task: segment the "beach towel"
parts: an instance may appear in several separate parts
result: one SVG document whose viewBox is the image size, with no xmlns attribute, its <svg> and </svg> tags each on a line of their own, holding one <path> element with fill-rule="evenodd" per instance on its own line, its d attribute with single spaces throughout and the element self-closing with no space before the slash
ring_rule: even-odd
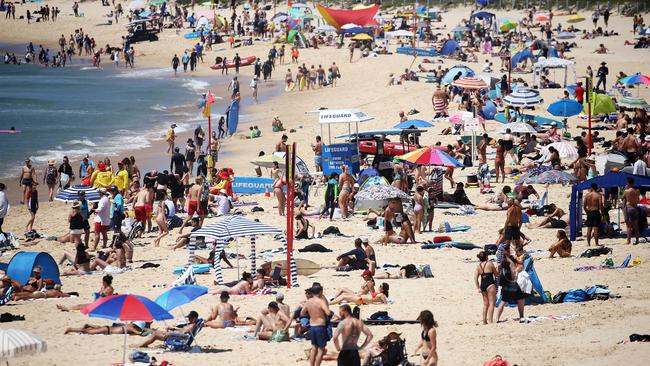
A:
<svg viewBox="0 0 650 366">
<path fill-rule="evenodd" d="M 531 316 L 523 318 L 527 323 L 548 320 L 552 320 L 556 321 L 567 320 L 578 317 L 578 315 L 576 314 L 564 314 L 560 315 L 537 316 Z M 508 318 L 504 321 L 514 321 L 519 322 L 523 319 L 519 318 Z"/>
<path fill-rule="evenodd" d="M 314 243 L 308 245 L 303 248 L 298 250 L 300 252 L 331 252 L 333 251 L 329 249 L 318 243 Z"/>
<path fill-rule="evenodd" d="M 482 365 L 485 366 L 509 366 L 508 360 L 503 359 L 499 354 L 492 359 L 487 361 Z"/>
<path fill-rule="evenodd" d="M 445 232 L 464 232 L 469 230 L 470 228 L 471 230 L 471 226 L 456 226 L 452 227 L 448 222 L 444 222 L 444 228 Z"/>
</svg>

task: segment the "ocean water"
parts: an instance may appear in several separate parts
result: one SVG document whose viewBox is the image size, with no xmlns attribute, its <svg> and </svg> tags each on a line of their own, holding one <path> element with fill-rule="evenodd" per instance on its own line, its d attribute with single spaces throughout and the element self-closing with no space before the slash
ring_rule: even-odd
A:
<svg viewBox="0 0 650 366">
<path fill-rule="evenodd" d="M 37 168 L 44 166 L 49 158 L 59 161 L 67 154 L 71 159 L 79 158 L 88 153 L 96 159 L 122 151 L 148 147 L 153 139 L 162 139 L 165 131 L 172 122 L 178 125 L 177 132 L 193 128 L 196 123 L 205 122 L 196 106 L 200 96 L 210 85 L 204 80 L 172 76 L 169 69 L 148 69 L 119 72 L 113 70 L 113 64 L 106 65 L 105 71 L 82 65 L 64 68 L 47 68 L 31 65 L 0 65 L 0 131 L 14 127 L 22 133 L 0 133 L 0 177 L 14 176 L 25 158 L 30 157 Z M 216 106 L 218 111 L 222 107 L 218 100 Z"/>
</svg>

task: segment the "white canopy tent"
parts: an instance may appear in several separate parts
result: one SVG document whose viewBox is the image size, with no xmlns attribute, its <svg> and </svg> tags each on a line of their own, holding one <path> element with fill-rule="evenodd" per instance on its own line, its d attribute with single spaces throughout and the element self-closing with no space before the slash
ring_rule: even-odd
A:
<svg viewBox="0 0 650 366">
<path fill-rule="evenodd" d="M 548 58 L 540 57 L 537 62 L 533 65 L 534 75 L 533 85 L 535 85 L 539 89 L 541 80 L 540 73 L 545 69 L 564 69 L 563 87 L 567 87 L 567 81 L 569 67 L 571 69 L 573 77 L 573 85 L 577 81 L 575 65 L 575 62 L 565 59 L 553 57 Z"/>
<path fill-rule="evenodd" d="M 355 124 L 357 134 L 359 130 L 357 124 L 374 119 L 359 109 L 326 109 L 319 111 L 319 123 L 321 126 L 321 137 L 323 134 L 323 125 L 328 125 L 328 143 L 331 144 L 331 124 L 348 124 L 348 133 L 351 133 L 351 125 Z"/>
</svg>

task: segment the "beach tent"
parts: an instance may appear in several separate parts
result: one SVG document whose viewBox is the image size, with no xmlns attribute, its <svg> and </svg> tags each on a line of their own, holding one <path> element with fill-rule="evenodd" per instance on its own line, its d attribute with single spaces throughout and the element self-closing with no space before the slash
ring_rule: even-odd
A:
<svg viewBox="0 0 650 366">
<path fill-rule="evenodd" d="M 350 34 L 354 35 L 362 33 L 366 33 L 369 34 L 373 32 L 370 29 L 362 27 L 352 27 L 348 28 L 345 28 L 347 29 L 341 28 L 339 31 L 340 34 Z"/>
<path fill-rule="evenodd" d="M 359 190 L 362 190 L 367 187 L 377 185 L 388 185 L 390 184 L 386 178 L 378 175 L 379 176 L 367 177 L 360 185 Z"/>
<path fill-rule="evenodd" d="M 488 29 L 493 30 L 491 31 L 497 32 L 498 30 L 497 26 L 496 15 L 492 13 L 484 11 L 478 11 L 473 13 L 470 17 L 469 24 L 473 24 L 477 23 L 476 19 L 482 20 L 487 19 L 488 25 Z"/>
<path fill-rule="evenodd" d="M 443 44 L 439 52 L 441 55 L 446 56 L 452 55 L 459 51 L 461 51 L 461 48 L 459 44 L 455 40 L 449 39 Z"/>
<path fill-rule="evenodd" d="M 369 178 L 379 176 L 379 171 L 373 168 L 366 168 L 360 172 L 358 178 L 356 182 L 357 183 L 361 185 Z"/>
<path fill-rule="evenodd" d="M 537 62 L 533 65 L 534 77 L 533 84 L 539 88 L 541 79 L 540 76 L 544 69 L 564 69 L 563 87 L 567 87 L 567 82 L 569 71 L 571 72 L 573 79 L 572 83 L 575 84 L 577 79 L 576 74 L 575 62 L 565 59 L 554 57 L 544 58 L 546 57 L 540 57 Z"/>
<path fill-rule="evenodd" d="M 458 65 L 449 69 L 446 74 L 445 74 L 441 80 L 441 84 L 445 85 L 452 84 L 454 77 L 459 73 L 457 72 L 461 72 L 461 76 L 472 76 L 474 75 L 474 71 L 470 68 L 462 65 Z"/>
<path fill-rule="evenodd" d="M 617 110 L 614 102 L 611 97 L 605 94 L 595 93 L 595 92 L 591 94 L 590 105 L 591 103 L 591 115 L 593 116 L 601 114 L 607 114 L 615 112 Z M 588 108 L 587 109 L 588 104 L 585 99 L 583 110 L 584 113 L 587 114 Z"/>
<path fill-rule="evenodd" d="M 529 49 L 523 49 L 512 56 L 511 61 L 511 67 L 514 68 L 520 63 L 523 62 L 528 59 L 533 59 L 534 57 L 532 53 Z"/>
<path fill-rule="evenodd" d="M 291 29 L 288 33 L 287 43 L 293 44 L 295 46 L 301 48 L 307 48 L 307 39 L 302 33 L 295 29 Z"/>
<path fill-rule="evenodd" d="M 628 177 L 634 178 L 634 185 L 636 188 L 643 187 L 650 190 L 650 177 L 646 176 L 636 175 L 623 172 L 609 172 L 607 174 L 593 178 L 572 186 L 571 199 L 569 207 L 569 220 L 570 240 L 576 240 L 576 238 L 581 231 L 582 225 L 582 204 L 583 191 L 590 188 L 591 184 L 595 183 L 604 190 L 611 188 L 622 187 L 626 186 Z"/>
<path fill-rule="evenodd" d="M 328 8 L 319 4 L 316 5 L 316 6 L 323 19 L 330 25 L 340 30 L 342 26 L 349 23 L 357 24 L 361 26 L 376 25 L 376 21 L 373 19 L 379 9 L 379 5 L 375 5 L 367 8 L 352 10 L 336 9 Z"/>
<path fill-rule="evenodd" d="M 534 259 L 529 256 L 524 261 L 524 268 L 526 272 L 529 276 L 534 292 L 526 297 L 525 302 L 526 305 L 531 305 L 542 304 L 550 302 L 545 293 L 542 285 L 534 266 Z M 501 301 L 501 296 L 498 296 L 496 303 L 498 307 Z M 513 304 L 508 306 L 512 307 L 516 306 Z"/>
<path fill-rule="evenodd" d="M 41 277 L 45 279 L 52 279 L 55 284 L 61 284 L 59 270 L 56 261 L 47 252 L 18 252 L 11 260 L 8 264 L 4 263 L 0 263 L 0 269 L 4 270 L 6 275 L 23 285 L 25 285 L 32 274 L 33 268 L 40 265 L 41 271 Z"/>
</svg>

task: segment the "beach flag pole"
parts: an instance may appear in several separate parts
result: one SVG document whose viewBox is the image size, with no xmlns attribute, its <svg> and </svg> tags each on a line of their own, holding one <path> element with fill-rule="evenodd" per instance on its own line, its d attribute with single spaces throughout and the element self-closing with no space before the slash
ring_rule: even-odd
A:
<svg viewBox="0 0 650 366">
<path fill-rule="evenodd" d="M 293 237 L 294 239 L 293 226 L 294 198 L 295 163 L 295 151 L 296 145 L 295 142 L 292 144 L 287 146 L 285 151 L 286 183 L 286 208 L 285 212 L 286 216 L 287 262 L 286 261 L 287 275 L 287 288 L 291 288 L 295 279 L 292 269 L 292 265 Z"/>
<path fill-rule="evenodd" d="M 210 90 L 208 90 L 205 101 L 204 110 L 204 116 L 207 117 L 208 123 L 208 154 L 210 154 L 212 138 L 211 132 L 211 106 L 215 101 L 214 97 Z"/>
<path fill-rule="evenodd" d="M 591 95 L 593 88 L 593 79 L 590 77 L 586 77 L 586 83 L 587 89 L 586 93 L 588 125 L 588 143 L 587 145 L 588 149 L 588 153 L 591 154 L 593 146 L 592 141 L 592 134 L 591 111 Z"/>
</svg>

